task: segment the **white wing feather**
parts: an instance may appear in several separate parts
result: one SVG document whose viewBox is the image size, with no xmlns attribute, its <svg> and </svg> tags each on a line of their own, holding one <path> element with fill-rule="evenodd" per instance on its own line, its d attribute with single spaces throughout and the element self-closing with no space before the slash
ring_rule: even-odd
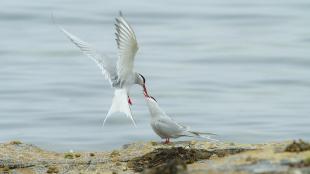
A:
<svg viewBox="0 0 310 174">
<path fill-rule="evenodd" d="M 115 63 L 106 56 L 104 56 L 97 52 L 91 45 L 86 42 L 85 42 L 76 36 L 70 33 L 66 30 L 63 27 L 59 26 L 60 30 L 69 38 L 71 42 L 75 44 L 83 53 L 95 62 L 102 71 L 103 75 L 104 73 L 105 78 L 109 80 L 112 85 L 117 79 L 117 73 L 115 69 L 116 67 Z"/>
<path fill-rule="evenodd" d="M 185 131 L 183 127 L 172 120 L 168 118 L 164 117 L 164 118 L 157 119 L 154 125 L 155 125 L 156 129 L 163 134 L 169 135 L 173 137 L 173 136 L 177 136 L 181 134 Z"/>
<path fill-rule="evenodd" d="M 134 58 L 136 53 L 138 49 L 138 45 L 135 34 L 133 30 L 126 20 L 124 18 L 120 12 L 120 16 L 116 18 L 116 25 L 115 23 L 116 29 L 116 40 L 119 52 L 119 57 L 117 63 L 117 70 L 118 78 L 121 83 L 127 78 L 127 75 L 133 72 L 134 62 Z"/>
</svg>

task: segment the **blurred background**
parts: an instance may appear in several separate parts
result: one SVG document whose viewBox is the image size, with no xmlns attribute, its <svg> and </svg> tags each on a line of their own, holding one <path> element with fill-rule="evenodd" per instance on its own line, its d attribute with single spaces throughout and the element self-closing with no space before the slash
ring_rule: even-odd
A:
<svg viewBox="0 0 310 174">
<path fill-rule="evenodd" d="M 135 31 L 140 48 L 136 56 L 135 69 L 146 77 L 150 92 L 169 115 L 179 122 L 189 126 L 196 130 L 217 133 L 220 140 L 244 143 L 255 143 L 302 138 L 310 140 L 310 56 L 310 0 L 268 0 L 259 1 L 237 0 L 223 0 L 219 1 L 203 0 L 192 1 L 182 0 L 135 1 L 71 0 L 33 0 L 29 1 L 1 0 L 0 6 L 0 142 L 16 139 L 51 150 L 61 151 L 74 150 L 107 150 L 137 141 L 162 141 L 152 130 L 149 124 L 150 116 L 145 104 L 141 88 L 136 86 L 131 89 L 133 103 L 132 110 L 137 122 L 137 129 L 132 126 L 130 120 L 123 115 L 117 114 L 110 118 L 104 128 L 102 123 L 111 103 L 113 91 L 95 64 L 78 50 L 51 21 L 52 11 L 57 21 L 69 31 L 95 46 L 99 50 L 116 58 L 116 44 L 114 38 L 114 20 L 120 9 Z"/>
</svg>

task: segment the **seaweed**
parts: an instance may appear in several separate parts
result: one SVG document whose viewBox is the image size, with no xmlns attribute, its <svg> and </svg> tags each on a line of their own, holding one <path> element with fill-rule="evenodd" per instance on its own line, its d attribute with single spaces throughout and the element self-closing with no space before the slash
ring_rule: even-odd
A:
<svg viewBox="0 0 310 174">
<path fill-rule="evenodd" d="M 68 152 L 64 154 L 64 158 L 69 159 L 73 159 L 74 157 L 74 153 L 70 152 Z"/>
<path fill-rule="evenodd" d="M 9 143 L 12 145 L 18 145 L 22 144 L 22 142 L 18 140 L 14 140 Z"/>
<path fill-rule="evenodd" d="M 76 153 L 74 156 L 77 158 L 81 157 L 81 154 L 80 153 Z"/>
<path fill-rule="evenodd" d="M 45 172 L 49 174 L 59 173 L 59 169 L 55 166 L 49 166 L 47 171 Z"/>
<path fill-rule="evenodd" d="M 295 140 L 290 144 L 286 147 L 284 151 L 287 152 L 300 152 L 310 150 L 310 144 L 300 139 L 299 141 L 295 141 Z"/>
<path fill-rule="evenodd" d="M 11 172 L 10 168 L 8 166 L 4 166 L 0 168 L 0 173 L 3 174 L 10 174 Z"/>
<path fill-rule="evenodd" d="M 165 165 L 161 165 L 151 169 L 147 170 L 146 170 L 142 173 L 149 174 L 187 174 L 187 167 L 186 163 L 182 160 L 178 158 L 176 159 L 168 160 Z"/>
<path fill-rule="evenodd" d="M 209 151 L 204 149 L 189 149 L 181 147 L 173 147 L 171 148 L 159 148 L 155 150 L 140 157 L 132 158 L 134 159 L 129 160 L 127 164 L 128 168 L 132 168 L 136 172 L 141 172 L 145 169 L 149 168 L 153 168 L 152 172 L 158 171 L 162 171 L 158 173 L 164 173 L 164 171 L 176 171 L 177 166 L 185 166 L 199 160 L 208 159 L 214 154 L 220 157 L 223 157 L 230 154 L 234 154 L 242 152 L 249 149 L 236 148 L 230 149 L 222 149 Z"/>
</svg>

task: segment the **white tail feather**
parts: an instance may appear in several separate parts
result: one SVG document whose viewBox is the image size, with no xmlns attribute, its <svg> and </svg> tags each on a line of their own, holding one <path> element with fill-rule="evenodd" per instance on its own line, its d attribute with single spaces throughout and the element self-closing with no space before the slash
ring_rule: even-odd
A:
<svg viewBox="0 0 310 174">
<path fill-rule="evenodd" d="M 203 135 L 199 134 L 199 137 L 205 139 L 206 139 L 213 142 L 220 142 L 220 140 L 213 138 L 209 137 L 211 136 Z"/>
<path fill-rule="evenodd" d="M 216 136 L 216 134 L 212 133 L 197 132 L 195 131 L 186 131 L 186 132 L 185 136 L 194 137 L 198 137 L 202 138 L 215 142 L 219 142 L 219 140 L 209 137 L 212 136 Z"/>
<path fill-rule="evenodd" d="M 135 127 L 136 125 L 132 115 L 130 107 L 128 103 L 128 98 L 127 89 L 115 89 L 114 94 L 114 96 L 112 100 L 112 104 L 109 111 L 104 120 L 103 125 L 104 125 L 108 117 L 109 117 L 114 113 L 118 112 L 125 113 L 128 118 L 129 116 Z"/>
</svg>

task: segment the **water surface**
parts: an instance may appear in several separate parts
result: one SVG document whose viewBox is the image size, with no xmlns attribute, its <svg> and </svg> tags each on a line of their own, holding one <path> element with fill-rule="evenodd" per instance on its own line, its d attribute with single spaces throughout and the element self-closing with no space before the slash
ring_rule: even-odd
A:
<svg viewBox="0 0 310 174">
<path fill-rule="evenodd" d="M 290 1 L 247 1 L 243 0 L 223 1 L 171 1 L 159 0 L 155 2 L 138 1 L 109 1 L 95 0 L 90 3 L 82 0 L 8 1 L 0 2 L 0 142 L 17 139 L 56 151 L 79 150 L 105 150 L 115 148 L 136 141 L 161 141 L 153 132 L 149 124 L 150 118 L 141 90 L 138 86 L 132 88 L 133 111 L 137 124 L 137 128 L 133 127 L 128 119 L 123 115 L 114 115 L 103 128 L 102 122 L 110 106 L 113 91 L 95 64 L 82 54 L 53 24 L 50 17 L 52 11 L 57 20 L 68 30 L 94 45 L 99 50 L 116 57 L 116 44 L 114 40 L 114 19 L 120 9 L 132 25 L 136 33 L 140 48 L 137 55 L 135 64 L 136 70 L 145 76 L 151 94 L 156 98 L 163 109 L 176 120 L 197 130 L 218 133 L 222 140 L 251 143 L 302 138 L 310 140 L 310 77 L 310 2 L 306 0 Z"/>
</svg>

